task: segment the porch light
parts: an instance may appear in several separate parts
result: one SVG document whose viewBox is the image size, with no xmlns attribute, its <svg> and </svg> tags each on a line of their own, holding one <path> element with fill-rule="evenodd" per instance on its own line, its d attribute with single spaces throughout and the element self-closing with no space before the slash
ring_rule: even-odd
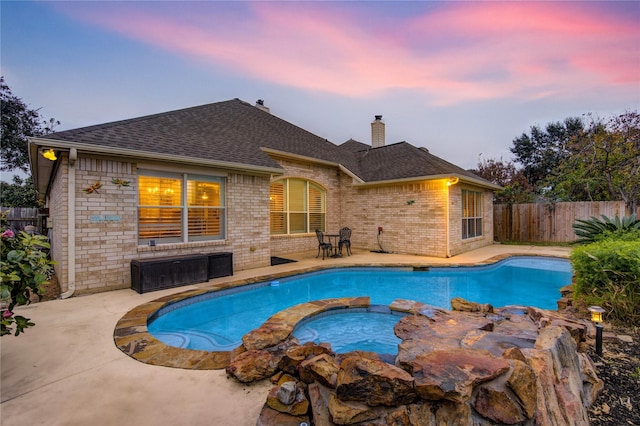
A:
<svg viewBox="0 0 640 426">
<path fill-rule="evenodd" d="M 457 177 L 452 177 L 446 182 L 447 186 L 449 186 L 457 184 L 459 182 L 459 178 Z"/>
<path fill-rule="evenodd" d="M 602 326 L 603 319 L 604 309 L 598 306 L 590 306 L 588 309 L 591 314 L 591 320 L 595 323 L 596 331 L 596 354 L 601 357 L 603 353 L 602 347 L 603 333 L 603 324 Z"/>
<path fill-rule="evenodd" d="M 53 149 L 50 149 L 42 151 L 42 156 L 46 159 L 53 161 L 57 160 L 56 154 L 55 153 Z"/>
</svg>

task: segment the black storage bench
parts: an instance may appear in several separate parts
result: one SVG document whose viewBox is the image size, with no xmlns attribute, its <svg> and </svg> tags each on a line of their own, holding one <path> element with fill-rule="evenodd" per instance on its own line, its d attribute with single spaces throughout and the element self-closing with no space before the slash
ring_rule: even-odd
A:
<svg viewBox="0 0 640 426">
<path fill-rule="evenodd" d="M 233 274 L 233 266 L 232 253 L 228 252 L 220 252 L 218 253 L 212 253 L 208 254 L 208 279 L 234 275 Z"/>
<path fill-rule="evenodd" d="M 187 255 L 183 256 L 165 257 L 131 261 L 131 288 L 141 294 L 146 292 L 170 288 L 195 283 L 206 282 L 208 273 L 208 259 L 206 255 Z"/>
</svg>

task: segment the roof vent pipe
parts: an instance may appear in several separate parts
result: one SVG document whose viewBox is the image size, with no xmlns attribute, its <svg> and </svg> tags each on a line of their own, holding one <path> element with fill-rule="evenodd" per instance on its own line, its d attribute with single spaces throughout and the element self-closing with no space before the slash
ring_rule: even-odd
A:
<svg viewBox="0 0 640 426">
<path fill-rule="evenodd" d="M 385 124 L 382 120 L 382 115 L 375 115 L 375 121 L 371 123 L 372 147 L 374 148 L 381 147 L 385 145 Z"/>
</svg>

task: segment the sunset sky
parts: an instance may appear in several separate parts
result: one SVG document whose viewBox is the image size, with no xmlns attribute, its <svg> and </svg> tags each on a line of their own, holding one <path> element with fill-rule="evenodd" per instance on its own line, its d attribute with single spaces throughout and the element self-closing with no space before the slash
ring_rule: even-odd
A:
<svg viewBox="0 0 640 426">
<path fill-rule="evenodd" d="M 640 1 L 493 2 L 485 1 L 454 2 L 308 1 L 291 2 L 155 1 L 19 2 L 1 1 L 1 72 L 13 93 L 47 118 L 54 117 L 62 123 L 57 131 L 236 98 L 252 103 L 262 98 L 273 114 L 338 144 L 352 138 L 370 144 L 370 123 L 376 115 L 383 115 L 388 143 L 403 141 L 426 147 L 433 153 L 464 168 L 475 168 L 479 157 L 509 159 L 512 141 L 533 126 L 589 113 L 604 117 L 640 109 Z"/>
</svg>

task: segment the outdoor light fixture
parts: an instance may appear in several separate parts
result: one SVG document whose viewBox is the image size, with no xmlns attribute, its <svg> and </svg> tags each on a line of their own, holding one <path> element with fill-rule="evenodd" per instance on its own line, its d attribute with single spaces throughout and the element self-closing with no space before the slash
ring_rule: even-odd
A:
<svg viewBox="0 0 640 426">
<path fill-rule="evenodd" d="M 43 150 L 42 153 L 43 157 L 51 161 L 53 161 L 57 160 L 56 154 L 55 153 L 53 149 Z"/>
<path fill-rule="evenodd" d="M 591 320 L 595 323 L 596 331 L 596 353 L 598 356 L 602 356 L 603 325 L 602 326 L 603 319 L 604 309 L 598 306 L 590 306 L 588 309 L 591 314 Z"/>
<path fill-rule="evenodd" d="M 449 186 L 457 184 L 459 182 L 459 178 L 457 177 L 452 177 L 446 182 L 447 186 Z"/>
</svg>

